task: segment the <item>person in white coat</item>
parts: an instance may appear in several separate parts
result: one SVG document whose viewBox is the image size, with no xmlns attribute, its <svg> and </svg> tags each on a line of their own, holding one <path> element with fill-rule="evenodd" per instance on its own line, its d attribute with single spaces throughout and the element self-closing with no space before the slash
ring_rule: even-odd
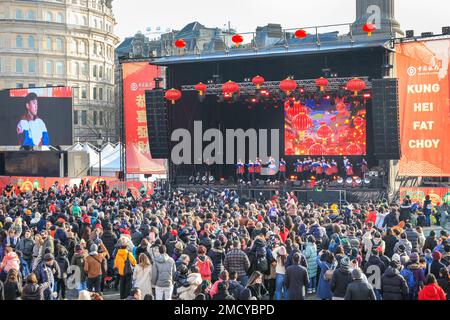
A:
<svg viewBox="0 0 450 320">
<path fill-rule="evenodd" d="M 152 266 L 148 257 L 145 253 L 141 253 L 138 259 L 139 263 L 134 269 L 133 278 L 134 287 L 139 288 L 142 294 L 142 299 L 147 295 L 153 296 L 152 289 L 151 278 L 152 280 Z"/>
</svg>

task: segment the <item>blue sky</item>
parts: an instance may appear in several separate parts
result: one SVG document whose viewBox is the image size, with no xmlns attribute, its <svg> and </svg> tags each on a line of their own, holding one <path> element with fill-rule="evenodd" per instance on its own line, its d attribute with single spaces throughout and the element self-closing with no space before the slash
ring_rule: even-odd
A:
<svg viewBox="0 0 450 320">
<path fill-rule="evenodd" d="M 222 27 L 230 21 L 232 27 L 237 29 L 240 33 L 254 31 L 257 26 L 263 26 L 270 22 L 279 23 L 285 28 L 294 28 L 311 26 L 350 23 L 355 19 L 355 0 L 282 0 L 278 1 L 268 0 L 191 0 L 168 0 L 164 1 L 146 0 L 113 0 L 113 7 L 118 24 L 115 28 L 115 33 L 122 39 L 127 36 L 133 35 L 139 30 L 143 32 L 150 26 L 153 31 L 158 25 L 163 29 L 170 28 L 179 30 L 189 22 L 197 21 L 209 27 Z M 403 30 L 410 29 L 416 30 L 416 34 L 425 31 L 440 33 L 442 26 L 450 25 L 450 0 L 396 0 L 396 18 L 401 24 Z"/>
</svg>

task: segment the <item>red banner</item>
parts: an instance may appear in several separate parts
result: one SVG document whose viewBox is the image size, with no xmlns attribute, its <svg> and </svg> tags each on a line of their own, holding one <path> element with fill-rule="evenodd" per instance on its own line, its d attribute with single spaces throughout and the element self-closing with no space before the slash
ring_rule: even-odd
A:
<svg viewBox="0 0 450 320">
<path fill-rule="evenodd" d="M 154 78 L 161 77 L 161 72 L 160 67 L 151 65 L 147 62 L 131 62 L 122 64 L 123 78 L 123 93 L 124 109 L 126 157 L 126 172 L 132 174 L 165 174 L 165 169 L 164 160 L 153 160 L 150 152 L 148 135 L 145 93 L 146 90 L 152 90 L 154 87 Z"/>
<path fill-rule="evenodd" d="M 400 188 L 400 198 L 402 199 L 409 195 L 413 203 L 419 203 L 423 204 L 426 196 L 429 195 L 431 200 L 434 205 L 446 203 L 450 203 L 450 188 L 424 188 L 418 187 L 416 188 Z"/>
<path fill-rule="evenodd" d="M 98 176 L 79 178 L 50 178 L 38 177 L 0 176 L 0 192 L 3 192 L 6 185 L 11 184 L 16 187 L 17 185 L 21 192 L 27 192 L 36 189 L 39 191 L 47 190 L 53 186 L 56 181 L 61 188 L 67 185 L 72 188 L 74 184 L 79 185 L 82 179 L 86 184 L 87 180 L 91 182 L 91 188 L 94 189 L 99 180 L 106 182 L 110 190 L 117 188 L 121 193 L 126 194 L 127 190 L 130 189 L 135 197 L 139 196 L 142 190 L 144 190 L 148 196 L 153 194 L 153 183 L 149 182 L 138 182 L 118 181 L 114 178 L 108 177 L 96 177 Z"/>
<path fill-rule="evenodd" d="M 399 163 L 399 176 L 412 176 L 437 177 L 450 176 L 450 162 L 448 158 L 450 151 L 450 106 L 449 81 L 450 39 L 404 43 L 397 45 L 396 52 L 397 76 L 399 80 L 400 112 L 401 142 L 402 157 Z"/>
</svg>

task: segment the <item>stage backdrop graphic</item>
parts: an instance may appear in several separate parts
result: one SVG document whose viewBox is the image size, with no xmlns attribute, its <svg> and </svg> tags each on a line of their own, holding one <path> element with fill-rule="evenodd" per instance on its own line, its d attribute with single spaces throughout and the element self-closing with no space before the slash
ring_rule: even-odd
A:
<svg viewBox="0 0 450 320">
<path fill-rule="evenodd" d="M 450 124 L 449 76 L 450 40 L 432 40 L 399 44 L 396 48 L 397 70 L 397 76 L 399 80 L 401 143 L 402 158 L 399 163 L 399 176 L 416 176 L 435 177 L 450 176 L 450 136 L 449 132 Z"/>
<path fill-rule="evenodd" d="M 432 202 L 435 205 L 446 203 L 450 204 L 450 189 L 441 187 L 436 188 L 428 187 L 418 187 L 414 188 L 400 188 L 400 195 L 401 199 L 405 198 L 408 195 L 413 203 L 419 203 L 423 204 L 426 196 L 429 195 Z"/>
<path fill-rule="evenodd" d="M 67 87 L 49 87 L 47 88 L 13 89 L 0 91 L 0 126 L 1 130 L 0 139 L 0 145 L 7 146 L 20 146 L 24 144 L 28 146 L 32 143 L 35 146 L 43 145 L 60 146 L 60 145 L 69 146 L 73 144 L 72 107 L 72 89 Z M 25 99 L 30 93 L 34 93 L 37 97 L 37 119 L 33 120 L 28 116 Z M 48 139 L 43 137 L 43 132 L 47 132 Z M 19 135 L 24 131 L 28 133 Z"/>
<path fill-rule="evenodd" d="M 322 98 L 318 104 L 314 99 L 307 99 L 304 106 L 297 102 L 290 108 L 288 101 L 285 106 L 285 153 L 287 156 L 292 155 L 306 155 L 310 156 L 317 155 L 340 156 L 340 155 L 357 156 L 366 155 L 366 107 L 364 103 L 354 106 L 345 103 L 343 98 Z"/>
<path fill-rule="evenodd" d="M 151 65 L 147 62 L 131 62 L 122 64 L 123 78 L 123 85 L 125 132 L 126 158 L 126 172 L 133 174 L 161 174 L 165 173 L 165 169 L 164 160 L 154 160 L 151 155 L 149 145 L 150 142 L 148 136 L 145 91 L 154 89 L 154 78 L 161 77 L 161 71 L 160 67 Z"/>
</svg>

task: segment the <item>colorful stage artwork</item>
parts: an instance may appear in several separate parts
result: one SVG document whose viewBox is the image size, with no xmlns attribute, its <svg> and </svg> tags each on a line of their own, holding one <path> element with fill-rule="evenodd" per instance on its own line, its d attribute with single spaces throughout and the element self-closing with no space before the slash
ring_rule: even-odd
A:
<svg viewBox="0 0 450 320">
<path fill-rule="evenodd" d="M 302 155 L 357 156 L 366 155 L 366 106 L 358 103 L 352 106 L 344 102 L 343 98 L 330 99 L 324 98 L 317 104 L 314 99 L 306 100 L 305 106 L 295 101 L 292 107 L 290 101 L 285 102 L 285 153 L 287 156 L 292 155 Z"/>
</svg>

